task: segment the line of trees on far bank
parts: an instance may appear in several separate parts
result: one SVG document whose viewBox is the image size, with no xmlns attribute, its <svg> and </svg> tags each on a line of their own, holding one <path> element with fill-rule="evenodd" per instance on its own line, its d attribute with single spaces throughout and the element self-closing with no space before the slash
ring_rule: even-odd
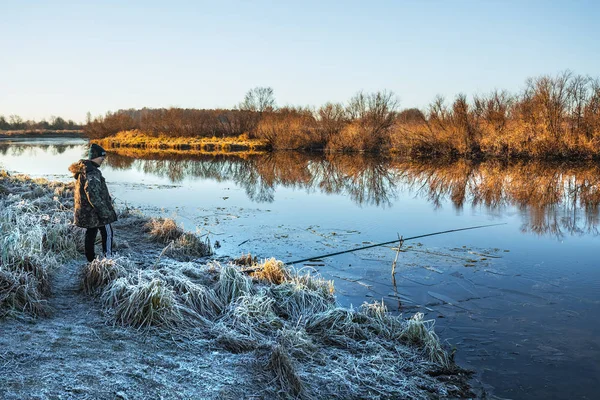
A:
<svg viewBox="0 0 600 400">
<path fill-rule="evenodd" d="M 527 79 L 521 92 L 515 93 L 499 90 L 469 98 L 461 93 L 450 102 L 438 95 L 424 111 L 414 108 L 400 109 L 397 97 L 390 91 L 370 93 L 359 92 L 346 103 L 328 103 L 318 107 L 277 107 L 272 89 L 263 87 L 250 90 L 240 104 L 233 109 L 200 110 L 175 108 L 163 109 L 120 110 L 95 119 L 89 118 L 84 130 L 91 138 L 102 138 L 124 131 L 136 130 L 152 136 L 183 137 L 227 137 L 245 134 L 250 138 L 264 138 L 273 149 L 323 150 L 328 151 L 364 151 L 373 152 L 398 151 L 415 156 L 518 157 L 600 157 L 600 81 L 586 76 L 576 75 L 568 71 L 554 76 L 543 76 Z"/>
<path fill-rule="evenodd" d="M 33 120 L 25 120 L 17 115 L 11 115 L 7 117 L 0 115 L 0 131 L 22 131 L 67 130 L 82 130 L 84 126 L 77 124 L 71 120 L 66 120 L 61 117 L 51 117 L 49 121 L 44 119 L 37 122 Z"/>
</svg>

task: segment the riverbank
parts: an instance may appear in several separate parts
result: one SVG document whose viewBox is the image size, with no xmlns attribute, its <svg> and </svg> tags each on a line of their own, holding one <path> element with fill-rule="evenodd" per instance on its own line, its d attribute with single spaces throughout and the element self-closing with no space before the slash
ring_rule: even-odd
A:
<svg viewBox="0 0 600 400">
<path fill-rule="evenodd" d="M 300 146 L 290 145 L 283 146 L 275 145 L 266 139 L 250 139 L 245 135 L 219 138 L 168 136 L 161 135 L 155 136 L 135 130 L 131 131 L 121 131 L 115 135 L 100 139 L 92 139 L 92 141 L 114 152 L 125 155 L 140 154 L 148 152 L 161 153 L 169 155 L 188 154 L 218 155 L 235 153 L 256 154 L 296 151 L 300 153 L 329 154 L 372 154 L 386 157 L 391 156 L 404 158 L 422 162 L 438 162 L 442 159 L 449 163 L 459 160 L 468 160 L 476 162 L 491 161 L 513 162 L 524 161 L 549 162 L 582 162 L 599 160 L 600 156 L 596 141 L 580 141 L 576 144 L 540 137 L 529 140 L 529 147 L 509 145 L 510 141 L 500 145 L 487 143 L 478 147 L 476 151 L 467 151 L 451 141 L 460 136 L 457 132 L 441 134 L 413 125 L 415 131 L 402 129 L 390 135 L 390 147 L 373 150 L 365 150 L 350 139 L 334 148 L 330 147 L 324 148 L 313 144 Z M 289 138 L 296 134 L 291 132 Z"/>
<path fill-rule="evenodd" d="M 229 257 L 215 258 L 207 238 L 183 232 L 170 220 L 150 219 L 131 209 L 121 210 L 116 225 L 118 258 L 86 263 L 80 252 L 82 232 L 69 223 L 72 213 L 72 185 L 0 173 L 0 234 L 5 245 L 0 266 L 3 280 L 0 307 L 5 318 L 0 319 L 2 353 L 0 394 L 5 398 L 73 396 L 99 398 L 131 398 L 146 397 L 181 398 L 241 398 L 251 393 L 259 398 L 439 398 L 472 396 L 466 383 L 467 374 L 455 366 L 439 343 L 430 323 L 419 314 L 407 320 L 389 315 L 381 303 L 364 304 L 359 311 L 340 307 L 335 300 L 332 283 L 314 275 L 291 270 L 274 259 L 250 265 L 234 265 Z"/>
<path fill-rule="evenodd" d="M 152 136 L 136 130 L 131 131 L 122 131 L 113 136 L 92 141 L 108 149 L 117 149 L 121 148 L 136 149 L 151 149 L 170 152 L 190 152 L 208 154 L 219 154 L 233 152 L 241 152 L 258 153 L 267 151 L 269 148 L 266 141 L 258 139 L 250 139 L 244 135 L 236 137 L 213 138 L 195 137 L 180 137 Z"/>
</svg>

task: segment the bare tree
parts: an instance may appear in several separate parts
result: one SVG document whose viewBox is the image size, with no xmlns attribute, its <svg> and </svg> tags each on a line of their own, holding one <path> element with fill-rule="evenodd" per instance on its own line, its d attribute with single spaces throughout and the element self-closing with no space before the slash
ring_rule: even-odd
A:
<svg viewBox="0 0 600 400">
<path fill-rule="evenodd" d="M 458 129 L 458 133 L 463 135 L 465 154 L 471 154 L 477 151 L 476 147 L 475 138 L 476 129 L 475 128 L 470 114 L 469 105 L 465 94 L 460 93 L 457 96 L 453 104 L 452 109 L 453 125 Z"/>
<path fill-rule="evenodd" d="M 6 121 L 5 117 L 2 115 L 0 115 L 0 130 L 6 130 L 10 129 L 10 125 L 8 121 Z"/>
<path fill-rule="evenodd" d="M 397 118 L 398 122 L 405 124 L 416 123 L 421 123 L 426 121 L 426 118 L 423 112 L 417 108 L 408 108 L 410 109 L 405 109 L 398 113 Z"/>
<path fill-rule="evenodd" d="M 355 95 L 350 101 L 346 108 L 347 113 L 359 129 L 359 136 L 365 143 L 361 146 L 363 150 L 380 150 L 385 143 L 389 140 L 389 130 L 393 125 L 396 117 L 399 101 L 393 92 L 383 91 L 367 94 L 360 92 Z"/>
<path fill-rule="evenodd" d="M 449 112 L 445 103 L 445 98 L 441 95 L 437 95 L 434 100 L 429 106 L 428 112 L 429 116 L 429 121 L 434 123 L 442 130 L 446 131 L 446 122 L 449 116 Z"/>
<path fill-rule="evenodd" d="M 348 119 L 343 105 L 339 103 L 326 103 L 317 110 L 316 117 L 319 122 L 322 134 L 321 139 L 324 144 L 333 136 L 339 134 L 346 124 Z"/>
<path fill-rule="evenodd" d="M 12 129 L 22 129 L 24 126 L 24 120 L 19 116 L 14 114 L 9 116 L 9 122 L 12 126 Z"/>
<path fill-rule="evenodd" d="M 274 90 L 270 87 L 257 87 L 248 91 L 239 107 L 240 110 L 251 111 L 262 113 L 263 112 L 273 111 L 276 105 L 275 103 Z"/>
<path fill-rule="evenodd" d="M 567 91 L 567 98 L 570 117 L 570 133 L 574 135 L 578 134 L 583 124 L 584 110 L 585 106 L 589 101 L 589 83 L 591 82 L 591 78 L 580 75 L 576 75 L 568 82 Z"/>
<path fill-rule="evenodd" d="M 479 96 L 477 95 L 474 96 L 473 113 L 476 119 L 481 119 L 493 127 L 495 133 L 501 133 L 504 129 L 507 122 L 510 118 L 511 109 L 514 103 L 514 98 L 506 90 L 495 90 L 488 95 Z"/>
</svg>

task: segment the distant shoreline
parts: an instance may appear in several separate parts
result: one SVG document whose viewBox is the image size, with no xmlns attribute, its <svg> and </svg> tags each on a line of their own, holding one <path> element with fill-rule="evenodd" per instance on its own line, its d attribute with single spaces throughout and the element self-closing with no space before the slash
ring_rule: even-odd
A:
<svg viewBox="0 0 600 400">
<path fill-rule="evenodd" d="M 527 152 L 514 154 L 499 154 L 484 152 L 468 155 L 458 153 L 440 154 L 428 152 L 415 152 L 409 147 L 393 147 L 387 150 L 373 151 L 356 150 L 334 151 L 323 149 L 296 149 L 274 148 L 264 139 L 250 138 L 245 134 L 239 136 L 218 138 L 218 137 L 179 136 L 173 137 L 160 135 L 156 136 L 136 130 L 118 132 L 117 134 L 100 139 L 92 139 L 83 131 L 47 130 L 38 130 L 34 131 L 0 131 L 0 142 L 16 142 L 34 139 L 80 139 L 99 144 L 107 149 L 116 153 L 133 153 L 146 152 L 170 154 L 192 154 L 211 155 L 246 154 L 250 155 L 276 152 L 281 151 L 294 151 L 317 154 L 330 153 L 359 154 L 371 154 L 383 156 L 401 156 L 418 161 L 447 160 L 447 161 L 465 159 L 476 161 L 496 160 L 507 161 L 586 162 L 600 160 L 600 154 L 594 153 L 581 153 L 574 151 L 533 154 Z"/>
<path fill-rule="evenodd" d="M 18 131 L 0 131 L 0 139 L 29 139 L 34 138 L 38 139 L 43 138 L 75 138 L 88 139 L 83 130 L 29 130 L 25 131 L 22 130 Z"/>
<path fill-rule="evenodd" d="M 115 135 L 101 139 L 91 141 L 106 148 L 107 150 L 123 148 L 130 149 L 142 149 L 175 152 L 208 153 L 212 154 L 221 153 L 246 152 L 254 153 L 265 152 L 271 150 L 265 140 L 257 139 L 250 139 L 243 135 L 238 137 L 217 138 L 181 137 L 169 137 L 153 136 L 137 131 L 123 131 Z"/>
<path fill-rule="evenodd" d="M 525 152 L 513 154 L 496 154 L 492 152 L 481 152 L 469 155 L 451 152 L 439 154 L 432 152 L 416 152 L 409 146 L 400 146 L 378 151 L 352 150 L 340 150 L 334 151 L 320 148 L 320 149 L 275 148 L 263 139 L 249 138 L 245 135 L 234 137 L 217 138 L 178 136 L 174 137 L 164 136 L 155 136 L 136 130 L 122 131 L 114 135 L 99 139 L 90 139 L 90 141 L 99 144 L 109 150 L 117 152 L 121 149 L 125 151 L 149 151 L 170 154 L 204 154 L 211 155 L 237 153 L 257 154 L 284 151 L 294 151 L 317 154 L 330 154 L 334 153 L 355 154 L 371 154 L 383 156 L 401 156 L 420 161 L 468 159 L 474 161 L 496 160 L 505 161 L 519 161 L 577 162 L 594 161 L 600 159 L 600 154 L 592 153 L 580 153 L 576 151 L 566 152 L 552 152 L 537 154 Z"/>
</svg>

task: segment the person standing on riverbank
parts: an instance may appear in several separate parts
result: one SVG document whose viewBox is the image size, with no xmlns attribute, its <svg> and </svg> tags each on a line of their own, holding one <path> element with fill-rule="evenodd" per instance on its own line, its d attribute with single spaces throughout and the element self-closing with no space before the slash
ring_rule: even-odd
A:
<svg viewBox="0 0 600 400">
<path fill-rule="evenodd" d="M 89 149 L 88 159 L 83 159 L 71 165 L 69 169 L 76 181 L 74 193 L 74 224 L 86 229 L 85 238 L 85 254 L 88 261 L 92 261 L 96 258 L 94 246 L 98 231 L 100 231 L 102 239 L 102 249 L 105 257 L 112 257 L 113 231 L 111 224 L 117 220 L 117 215 L 112 205 L 112 200 L 105 181 L 99 168 L 106 158 L 106 152 L 100 145 L 92 144 Z"/>
</svg>

